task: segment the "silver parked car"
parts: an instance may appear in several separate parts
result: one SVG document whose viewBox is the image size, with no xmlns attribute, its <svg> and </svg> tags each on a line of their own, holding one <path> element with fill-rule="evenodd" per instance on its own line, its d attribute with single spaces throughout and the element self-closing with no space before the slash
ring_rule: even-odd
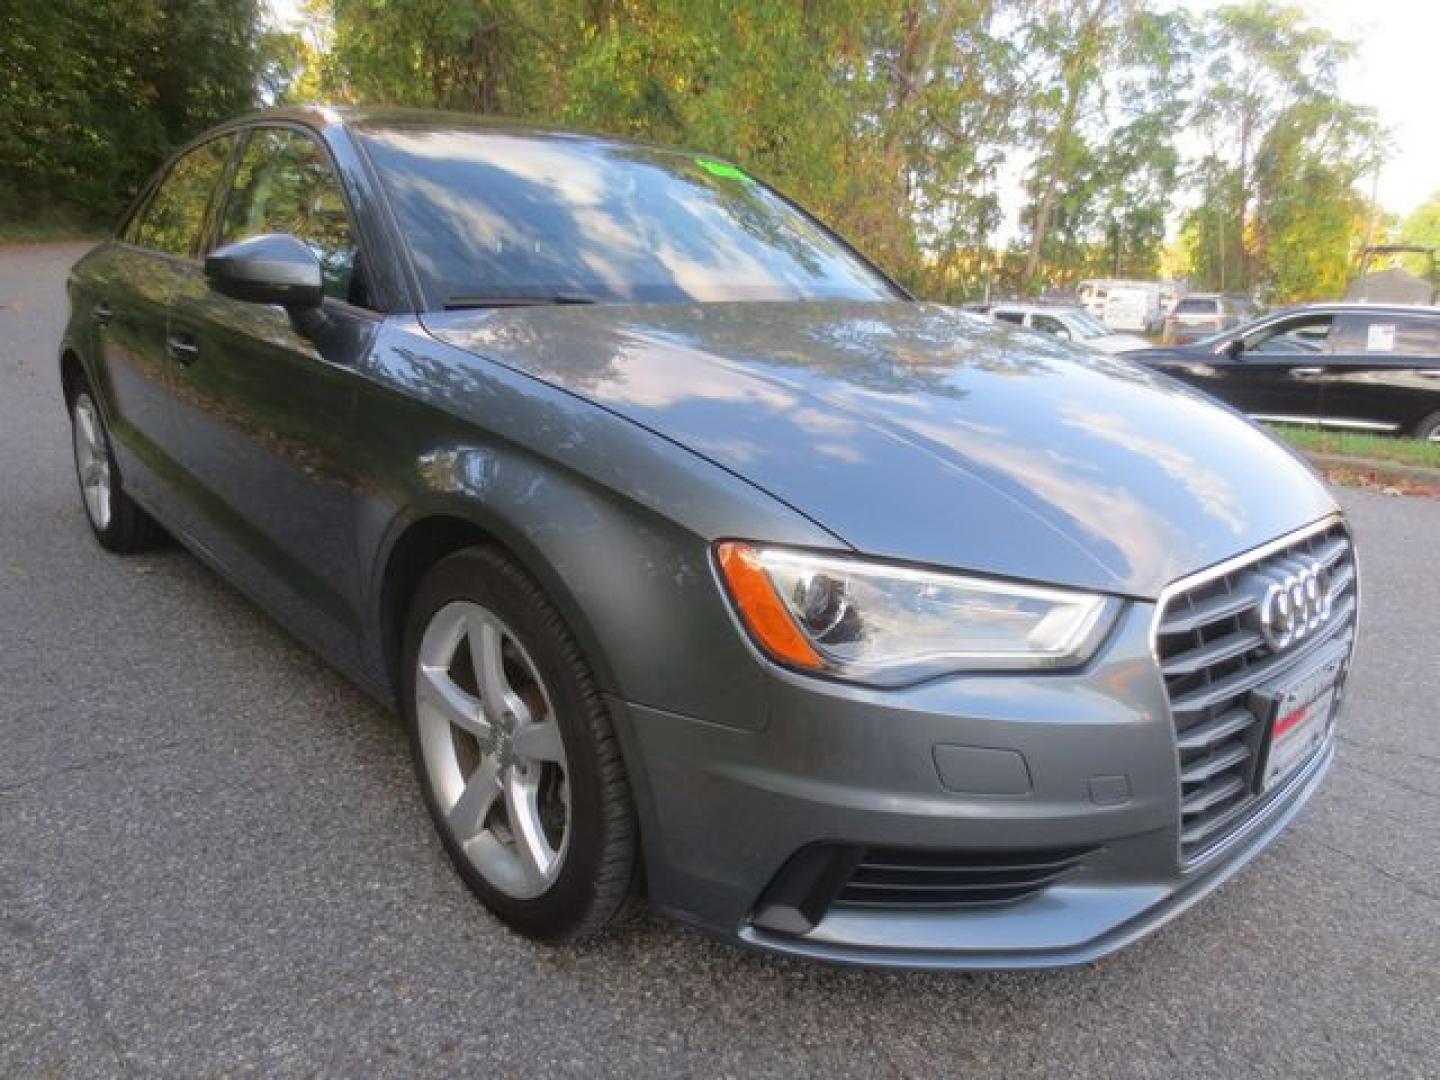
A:
<svg viewBox="0 0 1440 1080">
<path fill-rule="evenodd" d="M 195 140 L 158 174 L 111 238 L 75 265 L 59 362 L 83 503 L 94 536 L 117 553 L 144 546 L 162 526 L 405 720 L 424 802 L 457 872 L 499 919 L 542 940 L 577 939 L 611 925 L 640 901 L 691 925 L 778 952 L 855 963 L 925 967 L 1034 967 L 1091 961 L 1154 929 L 1214 888 L 1276 837 L 1326 773 L 1356 630 L 1358 589 L 1352 540 L 1334 500 L 1307 466 L 1242 417 L 1162 374 L 909 297 L 821 225 L 733 164 L 702 155 L 438 114 L 298 108 L 243 118 Z"/>
<path fill-rule="evenodd" d="M 1251 318 L 1257 309 L 1250 297 L 1205 293 L 1193 293 L 1179 299 L 1163 320 L 1162 341 L 1167 344 L 1184 344 L 1212 336 L 1222 331 L 1230 329 Z"/>
<path fill-rule="evenodd" d="M 1112 355 L 1150 347 L 1150 342 L 1138 335 L 1113 331 L 1080 307 L 1006 302 L 989 306 L 988 314 L 998 321 L 1031 329 L 1100 352 Z"/>
</svg>

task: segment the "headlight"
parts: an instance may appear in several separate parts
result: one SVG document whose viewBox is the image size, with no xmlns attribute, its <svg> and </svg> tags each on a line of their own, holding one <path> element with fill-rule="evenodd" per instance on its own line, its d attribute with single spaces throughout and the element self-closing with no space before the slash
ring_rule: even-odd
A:
<svg viewBox="0 0 1440 1080">
<path fill-rule="evenodd" d="M 1080 665 L 1092 655 L 1114 622 L 1120 601 L 1099 595 L 889 565 L 864 559 L 728 541 L 715 545 L 717 563 L 730 598 L 750 634 L 767 654 L 784 665 L 866 683 L 895 686 L 950 672 L 1055 669 Z"/>
</svg>

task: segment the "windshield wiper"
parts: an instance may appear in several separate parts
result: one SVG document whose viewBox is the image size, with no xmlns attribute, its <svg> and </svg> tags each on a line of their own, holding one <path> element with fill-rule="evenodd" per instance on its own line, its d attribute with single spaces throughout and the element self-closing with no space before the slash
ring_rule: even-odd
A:
<svg viewBox="0 0 1440 1080">
<path fill-rule="evenodd" d="M 458 295 L 448 298 L 444 305 L 446 310 L 556 305 L 578 305 L 593 304 L 597 302 L 594 298 L 580 294 L 562 293 L 515 295 Z"/>
</svg>

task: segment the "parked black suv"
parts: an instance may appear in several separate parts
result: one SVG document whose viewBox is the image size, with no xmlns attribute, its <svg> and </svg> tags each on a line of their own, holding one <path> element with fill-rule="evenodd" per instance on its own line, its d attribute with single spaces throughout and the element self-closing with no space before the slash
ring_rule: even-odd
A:
<svg viewBox="0 0 1440 1080">
<path fill-rule="evenodd" d="M 1321 304 L 1286 309 L 1186 346 L 1169 346 L 1126 353 L 1126 357 L 1163 371 L 1208 392 L 1257 419 L 1321 424 L 1326 426 L 1405 434 L 1440 442 L 1440 307 Z"/>
</svg>

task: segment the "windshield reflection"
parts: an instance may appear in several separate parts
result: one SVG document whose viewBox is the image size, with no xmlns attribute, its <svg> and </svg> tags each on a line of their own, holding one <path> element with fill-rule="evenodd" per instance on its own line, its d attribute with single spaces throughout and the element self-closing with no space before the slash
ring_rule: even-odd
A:
<svg viewBox="0 0 1440 1080">
<path fill-rule="evenodd" d="M 418 269 L 435 306 L 478 306 L 476 299 L 568 296 L 603 302 L 898 299 L 898 292 L 826 230 L 738 168 L 700 156 L 585 137 L 485 129 L 394 129 L 367 130 L 361 135 L 388 191 Z"/>
</svg>

